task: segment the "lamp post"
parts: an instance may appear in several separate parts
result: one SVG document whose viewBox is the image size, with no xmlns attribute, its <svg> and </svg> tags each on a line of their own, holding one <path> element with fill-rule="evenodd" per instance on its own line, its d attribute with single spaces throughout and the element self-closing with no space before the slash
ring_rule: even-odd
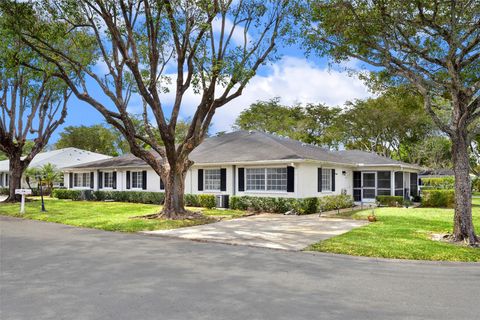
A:
<svg viewBox="0 0 480 320">
<path fill-rule="evenodd" d="M 41 199 L 41 212 L 46 212 L 44 201 L 43 195 L 42 180 L 42 176 L 41 174 L 37 174 L 37 179 L 39 182 L 40 193 Z"/>
</svg>

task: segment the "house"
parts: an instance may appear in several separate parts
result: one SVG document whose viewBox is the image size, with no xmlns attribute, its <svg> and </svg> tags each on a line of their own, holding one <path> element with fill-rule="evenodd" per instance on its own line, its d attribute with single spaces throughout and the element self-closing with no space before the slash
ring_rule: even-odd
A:
<svg viewBox="0 0 480 320">
<path fill-rule="evenodd" d="M 111 158 L 110 156 L 75 148 L 63 148 L 65 149 L 60 149 L 37 154 L 31 162 L 29 168 L 40 168 L 49 163 L 55 166 L 60 171 L 69 166 L 87 163 L 94 161 L 103 160 Z M 5 160 L 0 162 L 0 187 L 8 187 L 9 171 L 9 160 Z M 27 187 L 26 183 L 22 178 L 22 186 Z"/>
<path fill-rule="evenodd" d="M 256 131 L 239 131 L 208 138 L 192 152 L 190 157 L 195 163 L 188 171 L 185 184 L 185 192 L 193 194 L 239 195 L 301 198 L 343 194 L 352 195 L 357 202 L 374 202 L 377 195 L 395 195 L 408 197 L 417 195 L 419 167 L 367 152 L 354 150 L 350 151 L 333 151 L 279 136 Z M 133 190 L 144 191 L 164 191 L 164 185 L 158 175 L 142 160 L 128 153 L 122 156 L 69 167 L 64 170 L 65 185 L 72 189 L 112 190 L 121 191 Z"/>
</svg>

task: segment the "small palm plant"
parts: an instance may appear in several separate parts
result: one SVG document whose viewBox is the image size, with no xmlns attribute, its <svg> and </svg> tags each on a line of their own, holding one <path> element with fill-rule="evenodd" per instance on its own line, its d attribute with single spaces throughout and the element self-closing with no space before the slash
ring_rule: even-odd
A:
<svg viewBox="0 0 480 320">
<path fill-rule="evenodd" d="M 43 183 L 47 188 L 50 195 L 52 198 L 52 194 L 54 183 L 60 179 L 60 173 L 56 168 L 55 166 L 50 163 L 43 165 L 40 171 L 41 176 L 42 174 Z"/>
</svg>

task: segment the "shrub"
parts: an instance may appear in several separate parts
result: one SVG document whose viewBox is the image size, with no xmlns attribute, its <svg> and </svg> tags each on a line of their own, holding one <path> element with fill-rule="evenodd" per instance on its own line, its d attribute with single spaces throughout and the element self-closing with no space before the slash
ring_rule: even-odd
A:
<svg viewBox="0 0 480 320">
<path fill-rule="evenodd" d="M 343 195 L 337 195 L 333 196 L 317 197 L 302 198 L 304 199 L 285 198 L 241 196 L 234 196 L 230 197 L 230 209 L 245 210 L 260 212 L 279 213 L 284 213 L 291 210 L 295 210 L 300 214 L 308 214 L 320 212 L 320 210 L 325 211 L 351 207 L 353 204 L 353 199 L 351 196 Z"/>
<path fill-rule="evenodd" d="M 300 213 L 303 214 L 308 214 L 317 213 L 319 210 L 319 198 L 313 197 L 308 197 L 310 198 L 305 198 L 300 200 Z"/>
<path fill-rule="evenodd" d="M 216 200 L 215 195 L 207 194 L 202 194 L 198 195 L 198 201 L 200 205 L 200 207 L 202 207 L 210 209 L 215 207 L 216 205 Z"/>
<path fill-rule="evenodd" d="M 0 188 L 0 195 L 9 195 L 9 188 Z"/>
<path fill-rule="evenodd" d="M 140 203 L 149 204 L 162 204 L 164 201 L 164 193 L 160 192 L 155 192 L 133 191 L 94 191 L 94 198 L 99 201 L 103 201 L 108 200 L 120 202 Z"/>
<path fill-rule="evenodd" d="M 402 196 L 392 196 L 382 195 L 376 197 L 376 201 L 380 204 L 378 205 L 384 206 L 395 207 L 400 206 L 403 204 L 404 200 Z"/>
<path fill-rule="evenodd" d="M 455 178 L 451 176 L 450 176 L 445 177 L 427 178 L 422 178 L 422 188 L 429 189 L 436 189 L 434 190 L 443 189 L 452 189 L 454 188 Z"/>
<path fill-rule="evenodd" d="M 201 207 L 198 195 L 192 194 L 185 194 L 184 197 L 185 204 L 186 206 L 195 207 Z"/>
<path fill-rule="evenodd" d="M 480 177 L 475 177 L 472 182 L 472 190 L 475 192 L 480 192 Z"/>
<path fill-rule="evenodd" d="M 354 203 L 353 197 L 349 195 L 333 195 L 329 196 L 319 197 L 319 207 L 322 212 L 335 210 L 352 207 Z"/>
<path fill-rule="evenodd" d="M 455 203 L 455 194 L 454 190 L 447 190 L 442 189 L 438 190 L 422 190 L 422 206 L 427 207 L 440 207 L 453 208 Z"/>
<path fill-rule="evenodd" d="M 53 197 L 60 199 L 80 200 L 82 195 L 80 190 L 75 190 L 59 189 L 55 189 L 53 192 Z"/>
</svg>

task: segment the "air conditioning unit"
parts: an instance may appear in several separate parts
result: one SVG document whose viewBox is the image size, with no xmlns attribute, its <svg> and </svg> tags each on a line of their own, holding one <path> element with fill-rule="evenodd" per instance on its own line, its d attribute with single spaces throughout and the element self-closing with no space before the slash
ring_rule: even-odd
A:
<svg viewBox="0 0 480 320">
<path fill-rule="evenodd" d="M 229 196 L 227 195 L 216 195 L 216 207 L 219 208 L 228 208 L 229 206 Z"/>
</svg>

